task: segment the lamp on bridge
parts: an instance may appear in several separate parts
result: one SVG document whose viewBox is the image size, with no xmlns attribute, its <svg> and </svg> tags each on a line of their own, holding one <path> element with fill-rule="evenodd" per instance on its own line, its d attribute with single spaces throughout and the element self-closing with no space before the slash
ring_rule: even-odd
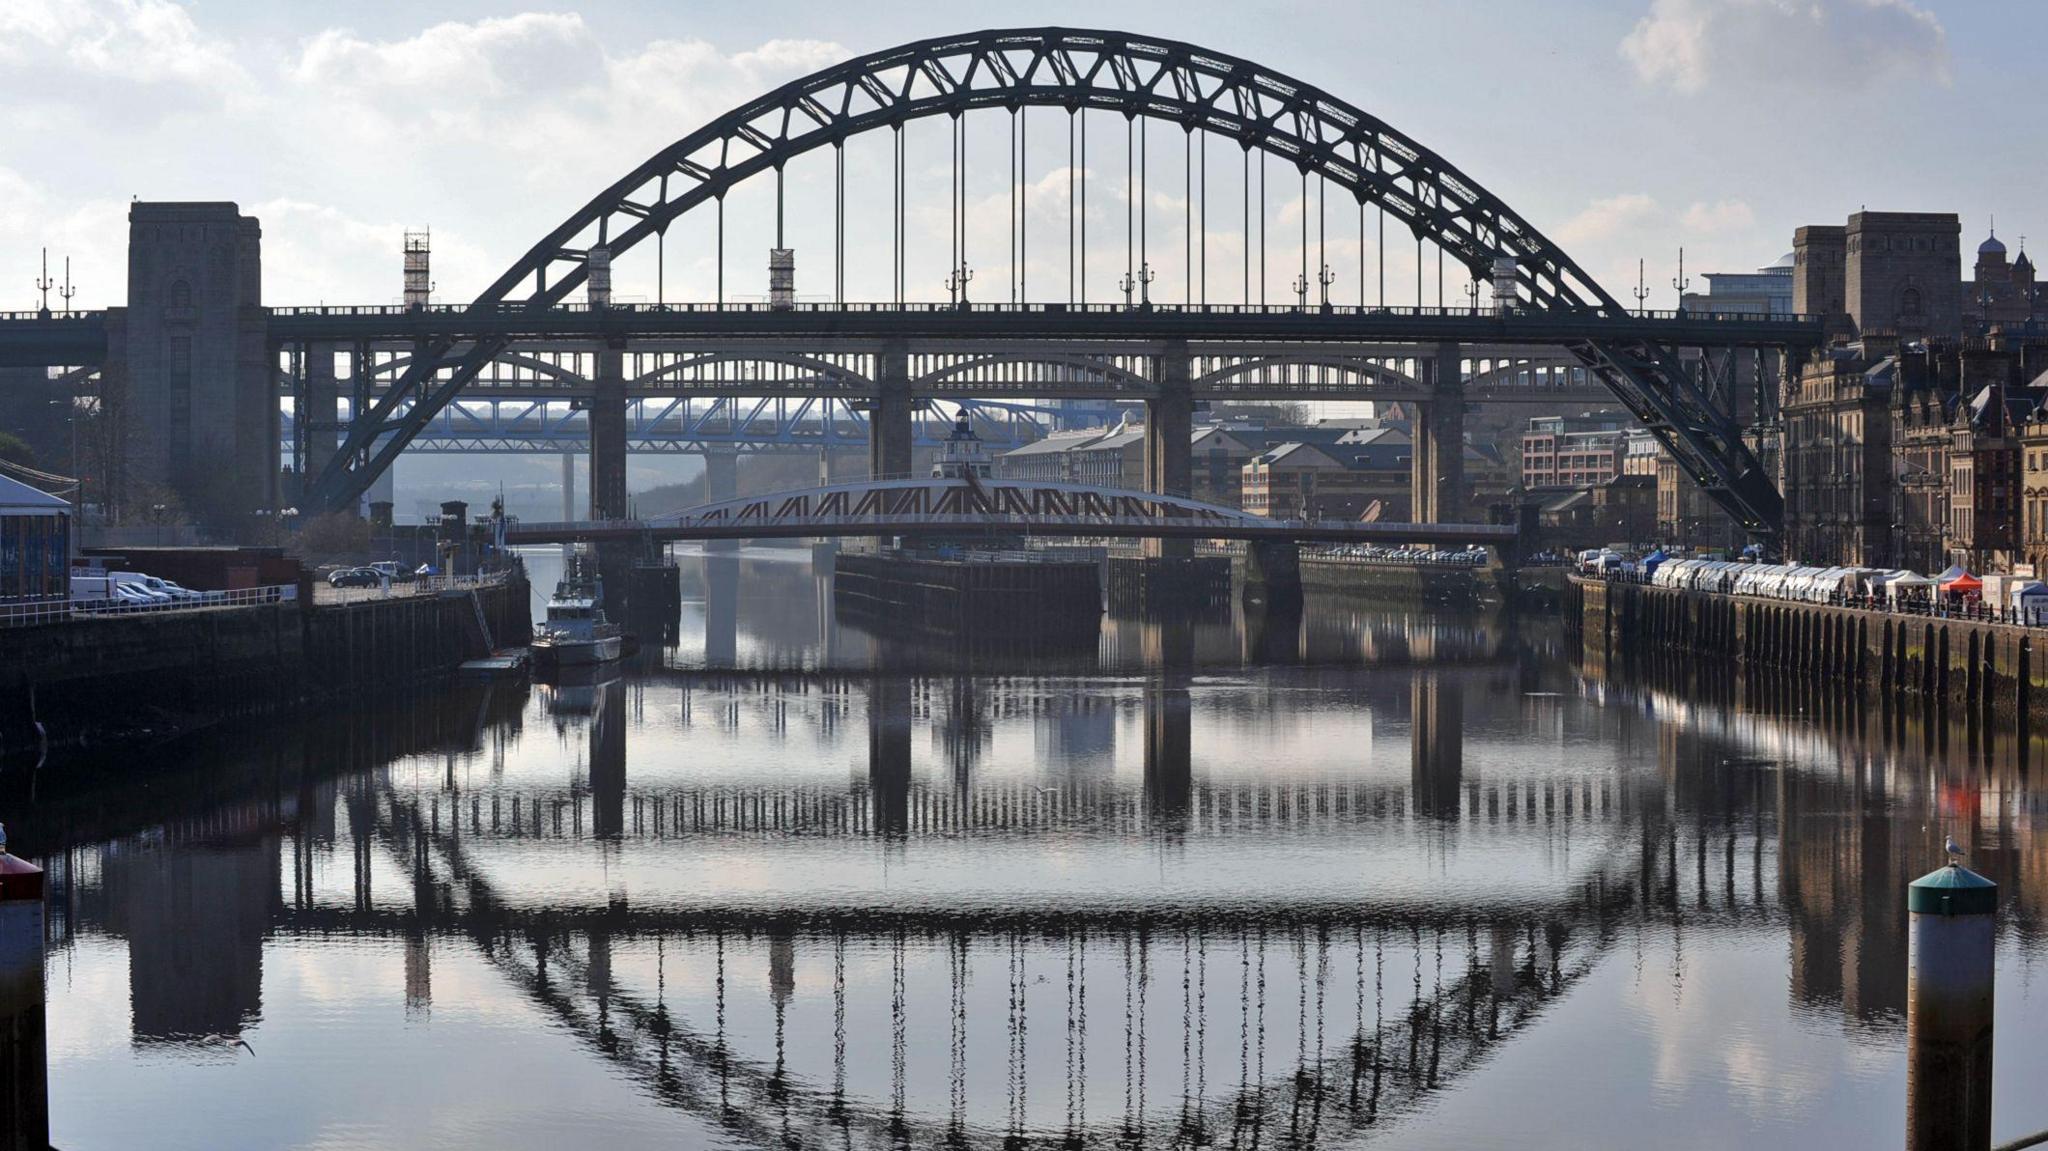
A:
<svg viewBox="0 0 2048 1151">
<path fill-rule="evenodd" d="M 47 319 L 51 314 L 48 305 L 49 290 L 55 283 L 48 274 L 47 251 L 46 246 L 42 251 L 42 272 L 39 278 L 35 281 L 35 285 L 40 294 L 40 301 L 38 311 L 39 317 Z"/>
<path fill-rule="evenodd" d="M 972 270 L 964 261 L 951 272 L 945 282 L 949 295 L 949 302 L 958 307 L 964 307 L 968 304 L 967 291 L 967 284 L 974 277 Z"/>
<path fill-rule="evenodd" d="M 1140 264 L 1135 276 L 1128 271 L 1120 281 L 1119 286 L 1125 298 L 1125 306 L 1128 311 L 1133 305 L 1132 296 L 1135 291 L 1139 296 L 1138 307 L 1149 310 L 1149 285 L 1157 277 L 1147 262 Z"/>
</svg>

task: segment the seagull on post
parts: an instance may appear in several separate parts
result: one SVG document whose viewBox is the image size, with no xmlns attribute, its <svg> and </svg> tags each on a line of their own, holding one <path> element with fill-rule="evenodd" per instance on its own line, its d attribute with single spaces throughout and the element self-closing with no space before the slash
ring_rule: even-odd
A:
<svg viewBox="0 0 2048 1151">
<path fill-rule="evenodd" d="M 1963 849 L 1957 844 L 1952 835 L 1947 835 L 1945 839 L 1944 849 L 1949 859 L 1949 866 L 1959 866 L 1964 853 Z"/>
</svg>

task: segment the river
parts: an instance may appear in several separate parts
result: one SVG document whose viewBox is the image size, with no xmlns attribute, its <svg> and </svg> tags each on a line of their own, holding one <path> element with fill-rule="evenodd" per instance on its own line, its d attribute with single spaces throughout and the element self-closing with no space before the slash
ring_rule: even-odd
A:
<svg viewBox="0 0 2048 1151">
<path fill-rule="evenodd" d="M 54 1143 L 60 1148 L 333 1148 L 1235 1146 L 1428 1148 L 1887 1147 L 1903 1142 L 1906 882 L 1939 864 L 1947 833 L 2001 886 L 1995 1138 L 2048 1129 L 2048 1001 L 2044 965 L 2043 748 L 1919 715 L 1874 714 L 1696 666 L 1589 675 L 1554 619 L 1311 602 L 1301 618 L 1106 619 L 1093 644 L 939 638 L 842 622 L 804 551 L 749 548 L 737 558 L 685 556 L 682 619 L 613 675 L 567 685 L 462 685 L 222 727 L 146 753 L 73 753 L 10 785 L 9 828 L 50 873 L 49 1068 Z M 554 558 L 532 556 L 535 586 L 551 586 Z"/>
</svg>

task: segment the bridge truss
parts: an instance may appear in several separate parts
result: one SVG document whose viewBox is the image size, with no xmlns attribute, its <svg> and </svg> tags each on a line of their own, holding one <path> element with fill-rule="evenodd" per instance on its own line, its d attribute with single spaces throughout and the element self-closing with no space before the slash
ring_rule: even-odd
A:
<svg viewBox="0 0 2048 1151">
<path fill-rule="evenodd" d="M 854 536 L 1017 534 L 1093 538 L 1163 538 L 1461 544 L 1498 547 L 1512 543 L 1518 531 L 1514 526 L 1274 519 L 1223 506 L 1163 494 L 1039 480 L 966 478 L 884 478 L 718 501 L 647 520 L 517 523 L 506 530 L 506 542 L 514 545 L 615 539 L 656 540 Z"/>
<path fill-rule="evenodd" d="M 1262 197 L 1268 155 L 1296 168 L 1306 204 L 1309 184 L 1352 196 L 1359 208 L 1361 254 L 1367 205 L 1412 234 L 1417 244 L 1417 315 L 1403 316 L 1385 305 L 1360 305 L 1341 318 L 1330 303 L 1327 263 L 1317 272 L 1321 305 L 1309 304 L 1308 228 L 1303 212 L 1299 305 L 1292 316 L 1255 315 L 1253 327 L 1301 340 L 1379 331 L 1420 340 L 1453 317 L 1421 315 L 1423 244 L 1437 248 L 1440 311 L 1444 262 L 1465 270 L 1476 313 L 1481 283 L 1490 286 L 1490 313 L 1535 320 L 1500 323 L 1568 349 L 1648 428 L 1700 486 L 1754 534 L 1771 536 L 1782 517 L 1782 502 L 1729 413 L 1718 410 L 1669 345 L 1652 334 L 1536 228 L 1446 160 L 1347 101 L 1246 60 L 1183 43 L 1105 31 L 1041 28 L 1005 30 L 926 40 L 849 60 L 786 85 L 684 136 L 611 185 L 535 245 L 465 310 L 410 320 L 419 345 L 402 375 L 350 426 L 341 451 L 313 483 L 317 501 L 346 506 L 535 319 L 549 324 L 600 261 L 609 267 L 645 241 L 657 251 L 674 221 L 701 207 L 717 212 L 721 287 L 724 249 L 723 202 L 733 186 L 762 175 L 775 180 L 780 220 L 783 168 L 799 155 L 830 148 L 836 163 L 834 306 L 831 310 L 739 309 L 751 325 L 728 320 L 723 293 L 708 321 L 691 312 L 616 310 L 604 296 L 579 323 L 592 335 L 610 339 L 692 328 L 777 337 L 808 326 L 842 336 L 948 328 L 985 337 L 1035 332 L 1066 337 L 1179 329 L 1194 338 L 1241 326 L 1250 305 L 1226 315 L 1195 299 L 1190 275 L 1180 316 L 1156 313 L 1149 295 L 1118 310 L 1071 298 L 1063 305 L 1033 305 L 1020 274 L 1011 288 L 1013 316 L 995 318 L 966 308 L 965 231 L 949 256 L 958 317 L 906 316 L 903 182 L 892 214 L 894 302 L 868 312 L 844 304 L 844 148 L 850 137 L 890 131 L 902 173 L 903 126 L 917 119 L 983 113 L 1008 115 L 1015 139 L 1027 107 L 1061 109 L 1084 132 L 1089 111 L 1182 129 L 1187 159 L 1198 136 L 1236 144 L 1247 156 L 1259 153 Z M 1811 343 L 1814 325 L 1787 324 L 1784 344 Z M 1012 213 L 1012 244 L 1022 246 L 1024 213 Z M 1150 272 L 1142 260 L 1126 272 L 1127 285 Z M 965 173 L 956 131 L 952 171 Z"/>
</svg>

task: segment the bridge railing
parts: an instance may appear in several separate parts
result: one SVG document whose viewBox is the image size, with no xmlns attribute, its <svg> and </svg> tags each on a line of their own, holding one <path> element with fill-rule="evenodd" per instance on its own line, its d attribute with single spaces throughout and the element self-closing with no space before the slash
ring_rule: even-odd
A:
<svg viewBox="0 0 2048 1151">
<path fill-rule="evenodd" d="M 755 301 L 657 303 L 615 303 L 601 307 L 576 303 L 555 304 L 549 311 L 560 313 L 602 312 L 627 316 L 716 313 L 757 313 L 837 314 L 854 313 L 938 315 L 957 314 L 1107 315 L 1155 313 L 1222 316 L 1261 315 L 1381 316 L 1399 318 L 1556 317 L 1564 315 L 1598 317 L 1598 313 L 1569 313 L 1522 308 L 1505 314 L 1486 307 L 1329 304 L 1154 303 L 1149 304 L 1036 302 L 1019 303 L 869 302 L 771 304 Z M 402 316 L 410 313 L 437 316 L 529 314 L 534 310 L 521 303 L 499 302 L 482 304 L 406 305 L 344 305 L 280 306 L 269 309 L 271 316 Z M 1680 310 L 1634 310 L 1607 317 L 1615 320 L 1678 321 L 1717 323 L 1812 325 L 1819 317 L 1791 313 L 1698 311 Z"/>
<path fill-rule="evenodd" d="M 0 322 L 11 321 L 44 321 L 103 322 L 106 313 L 99 310 L 80 310 L 50 310 L 0 311 Z"/>
</svg>

